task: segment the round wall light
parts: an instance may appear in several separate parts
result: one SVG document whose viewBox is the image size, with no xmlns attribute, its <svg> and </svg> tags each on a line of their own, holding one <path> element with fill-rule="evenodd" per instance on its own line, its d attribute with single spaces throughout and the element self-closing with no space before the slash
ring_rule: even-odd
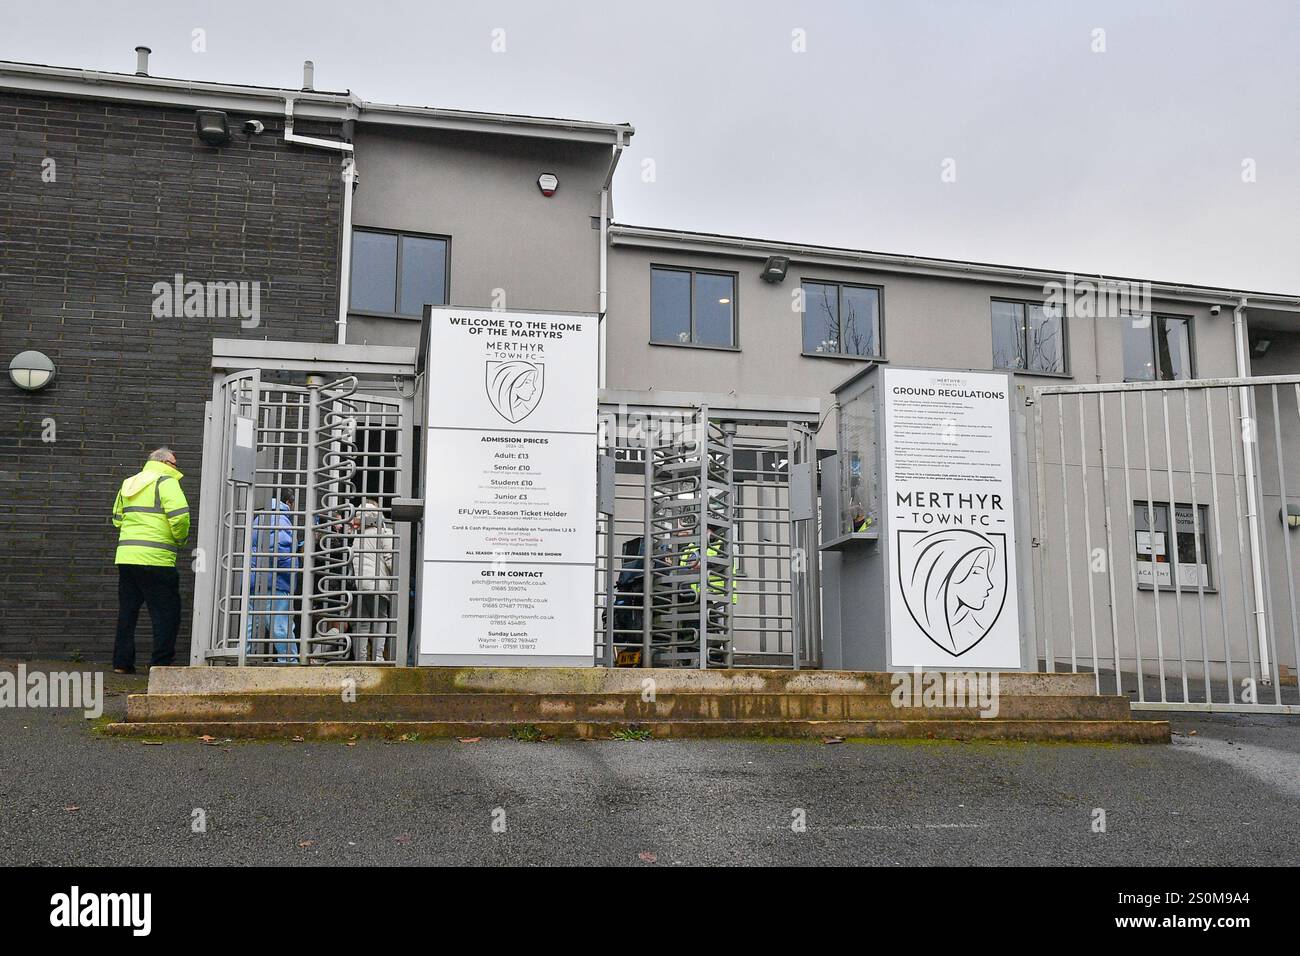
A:
<svg viewBox="0 0 1300 956">
<path fill-rule="evenodd" d="M 1300 506 L 1288 502 L 1282 510 L 1280 516 L 1283 524 L 1290 530 L 1295 530 L 1300 528 Z"/>
<path fill-rule="evenodd" d="M 14 357 L 9 366 L 10 378 L 17 387 L 25 391 L 38 391 L 46 387 L 53 381 L 55 374 L 55 364 L 44 354 L 38 351 L 30 350 L 19 353 Z"/>
</svg>

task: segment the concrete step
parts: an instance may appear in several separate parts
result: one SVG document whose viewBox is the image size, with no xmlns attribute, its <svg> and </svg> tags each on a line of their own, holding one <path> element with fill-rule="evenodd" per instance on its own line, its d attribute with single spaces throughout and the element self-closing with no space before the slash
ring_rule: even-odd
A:
<svg viewBox="0 0 1300 956">
<path fill-rule="evenodd" d="M 526 723 L 511 721 L 181 721 L 114 723 L 107 725 L 107 733 L 127 737 L 301 738 L 305 740 L 344 740 L 356 738 L 406 739 L 488 737 L 608 739 L 621 732 L 646 733 L 655 738 L 823 738 L 827 737 L 914 739 L 1169 743 L 1169 724 L 1164 721 L 1103 720 L 759 720 L 601 721 L 546 721 Z"/>
<path fill-rule="evenodd" d="M 961 707 L 896 707 L 889 695 L 853 693 L 658 693 L 652 701 L 644 701 L 639 693 L 551 694 L 486 693 L 380 694 L 362 692 L 351 702 L 338 695 L 265 693 L 132 695 L 128 700 L 128 722 L 199 721 L 510 721 L 577 721 L 780 720 L 919 721 L 984 719 L 974 699 Z M 999 694 L 995 720 L 1128 720 L 1131 709 L 1127 697 L 1084 695 L 1076 696 Z"/>
<path fill-rule="evenodd" d="M 149 674 L 149 694 L 208 694 L 263 693 L 338 695 L 346 681 L 359 693 L 406 694 L 506 693 L 525 694 L 640 694 L 649 679 L 657 694 L 716 693 L 759 694 L 852 694 L 889 695 L 898 679 L 891 673 L 871 672 L 756 669 L 595 668 L 449 667 L 394 668 L 357 665 L 334 666 L 236 667 L 154 667 Z M 1092 674 L 999 673 L 998 690 L 1002 696 L 1084 696 L 1096 693 Z"/>
</svg>

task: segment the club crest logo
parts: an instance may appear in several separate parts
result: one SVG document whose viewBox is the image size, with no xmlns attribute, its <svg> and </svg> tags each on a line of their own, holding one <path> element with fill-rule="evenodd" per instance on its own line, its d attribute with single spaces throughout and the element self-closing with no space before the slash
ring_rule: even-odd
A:
<svg viewBox="0 0 1300 956">
<path fill-rule="evenodd" d="M 502 361 L 490 360 L 486 362 L 485 381 L 487 397 L 494 409 L 508 422 L 518 423 L 532 413 L 541 401 L 544 389 L 544 364 L 515 359 Z"/>
<path fill-rule="evenodd" d="M 952 657 L 959 657 L 978 645 L 988 634 L 1001 615 L 1007 596 L 1006 534 L 981 534 L 964 528 L 936 531 L 899 530 L 897 534 L 898 576 L 904 601 L 913 620 L 931 642 Z"/>
</svg>

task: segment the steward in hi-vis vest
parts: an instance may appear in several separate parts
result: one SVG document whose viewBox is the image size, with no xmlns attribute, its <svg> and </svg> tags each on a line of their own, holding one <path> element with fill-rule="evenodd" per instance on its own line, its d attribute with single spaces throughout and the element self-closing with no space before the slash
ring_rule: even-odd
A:
<svg viewBox="0 0 1300 956">
<path fill-rule="evenodd" d="M 167 665 L 173 663 L 181 610 L 177 556 L 188 541 L 190 525 L 189 505 L 182 490 L 175 454 L 166 447 L 152 452 L 142 471 L 123 481 L 114 504 L 111 522 L 119 531 L 115 560 L 119 571 L 119 612 L 114 653 L 114 670 L 120 673 L 134 673 L 135 647 L 135 628 L 141 606 L 147 604 L 153 631 L 152 665 Z"/>
</svg>

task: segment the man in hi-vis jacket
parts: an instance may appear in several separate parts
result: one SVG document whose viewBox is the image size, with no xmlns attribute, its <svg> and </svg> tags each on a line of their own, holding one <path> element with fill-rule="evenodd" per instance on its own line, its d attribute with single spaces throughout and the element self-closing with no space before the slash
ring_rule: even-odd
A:
<svg viewBox="0 0 1300 956">
<path fill-rule="evenodd" d="M 188 540 L 190 526 L 189 505 L 181 488 L 176 456 L 168 447 L 153 450 L 142 471 L 124 480 L 113 507 L 112 524 L 120 530 L 115 562 L 119 572 L 119 611 L 114 649 L 113 670 L 118 673 L 135 672 L 135 629 L 141 605 L 147 603 L 153 630 L 151 665 L 168 665 L 173 663 L 181 613 L 177 556 Z"/>
</svg>

